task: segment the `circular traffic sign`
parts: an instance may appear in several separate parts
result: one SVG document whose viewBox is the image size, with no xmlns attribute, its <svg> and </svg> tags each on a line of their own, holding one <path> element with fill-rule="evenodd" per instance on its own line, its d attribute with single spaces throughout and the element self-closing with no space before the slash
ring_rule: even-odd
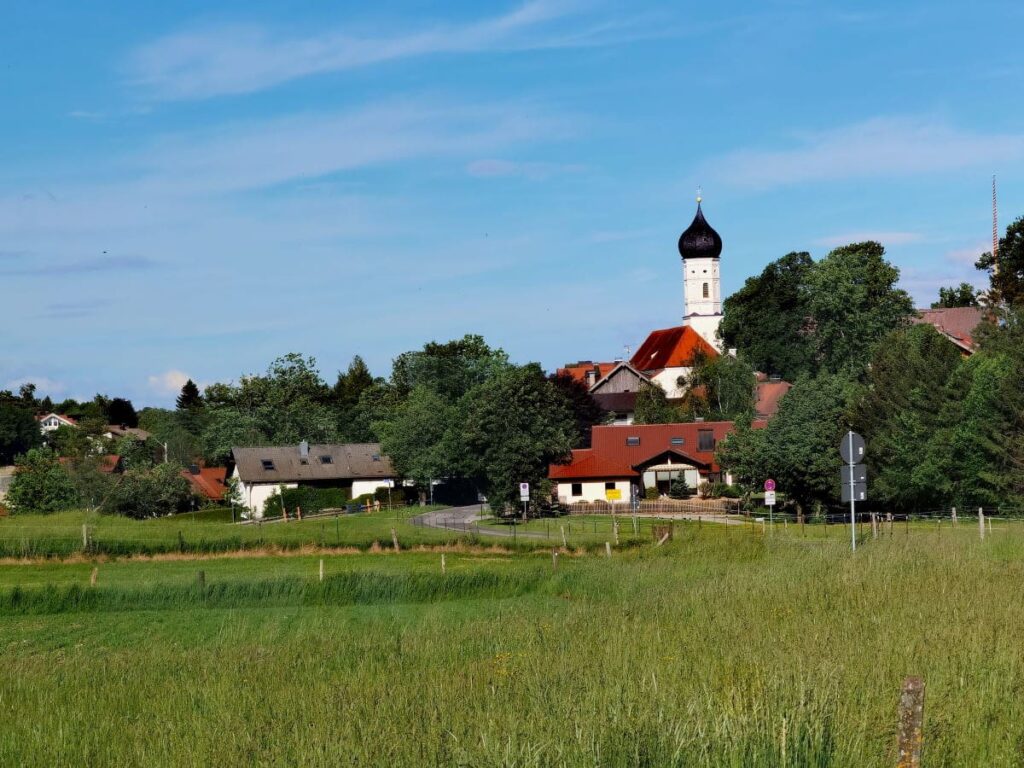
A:
<svg viewBox="0 0 1024 768">
<path fill-rule="evenodd" d="M 770 492 L 775 491 L 776 487 L 776 482 L 772 479 L 767 479 L 764 483 L 764 490 Z"/>
<path fill-rule="evenodd" d="M 843 461 L 852 464 L 858 463 L 864 458 L 865 452 L 865 442 L 863 437 L 857 433 L 851 431 L 844 434 L 840 442 L 839 451 Z"/>
</svg>

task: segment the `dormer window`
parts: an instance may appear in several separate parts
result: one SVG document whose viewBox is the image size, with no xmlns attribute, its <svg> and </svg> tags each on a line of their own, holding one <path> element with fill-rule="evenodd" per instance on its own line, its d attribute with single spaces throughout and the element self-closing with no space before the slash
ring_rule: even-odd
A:
<svg viewBox="0 0 1024 768">
<path fill-rule="evenodd" d="M 268 459 L 264 459 L 260 461 L 264 471 L 275 471 L 275 466 L 273 461 Z"/>
<path fill-rule="evenodd" d="M 329 465 L 333 463 L 333 458 L 329 455 L 321 455 L 319 458 L 321 465 Z"/>
<path fill-rule="evenodd" d="M 683 437 L 671 437 L 670 440 L 670 444 L 674 446 L 680 446 L 685 444 L 685 441 Z"/>
<path fill-rule="evenodd" d="M 640 445 L 640 436 L 628 436 L 626 439 L 626 445 L 635 447 Z"/>
</svg>

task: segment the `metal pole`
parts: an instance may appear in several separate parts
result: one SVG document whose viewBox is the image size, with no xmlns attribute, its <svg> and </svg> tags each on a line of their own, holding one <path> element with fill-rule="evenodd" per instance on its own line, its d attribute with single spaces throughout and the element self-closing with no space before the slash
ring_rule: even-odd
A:
<svg viewBox="0 0 1024 768">
<path fill-rule="evenodd" d="M 850 510 L 851 532 L 851 548 L 855 553 L 856 547 L 856 533 L 855 510 L 855 488 L 853 464 L 854 455 L 853 454 L 853 431 L 848 431 L 849 466 L 850 468 Z"/>
</svg>

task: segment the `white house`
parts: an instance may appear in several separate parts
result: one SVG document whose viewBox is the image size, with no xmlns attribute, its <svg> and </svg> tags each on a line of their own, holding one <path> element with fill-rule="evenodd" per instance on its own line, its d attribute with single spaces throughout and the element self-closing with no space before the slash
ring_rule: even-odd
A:
<svg viewBox="0 0 1024 768">
<path fill-rule="evenodd" d="M 389 458 L 381 454 L 380 445 L 376 443 L 354 444 L 329 444 L 313 445 L 303 442 L 297 445 L 265 447 L 237 447 L 232 450 L 235 466 L 231 477 L 237 480 L 243 505 L 252 517 L 262 518 L 265 502 L 281 488 L 294 488 L 302 485 L 348 489 L 354 498 L 382 487 L 395 487 L 395 473 Z"/>
<path fill-rule="evenodd" d="M 50 413 L 36 417 L 40 430 L 44 434 L 54 433 L 60 426 L 77 427 L 77 423 L 75 419 L 65 415 L 54 413 Z"/>
</svg>

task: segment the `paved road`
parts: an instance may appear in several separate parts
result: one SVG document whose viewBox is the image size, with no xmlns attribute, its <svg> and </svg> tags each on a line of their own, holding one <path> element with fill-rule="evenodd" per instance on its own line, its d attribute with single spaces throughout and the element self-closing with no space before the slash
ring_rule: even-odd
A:
<svg viewBox="0 0 1024 768">
<path fill-rule="evenodd" d="M 533 532 L 514 531 L 508 526 L 479 525 L 480 521 L 492 518 L 485 506 L 482 514 L 480 504 L 470 506 L 454 507 L 426 513 L 412 518 L 412 524 L 417 525 L 442 529 L 463 531 L 483 535 L 501 537 L 514 537 L 545 538 L 544 534 Z"/>
</svg>

